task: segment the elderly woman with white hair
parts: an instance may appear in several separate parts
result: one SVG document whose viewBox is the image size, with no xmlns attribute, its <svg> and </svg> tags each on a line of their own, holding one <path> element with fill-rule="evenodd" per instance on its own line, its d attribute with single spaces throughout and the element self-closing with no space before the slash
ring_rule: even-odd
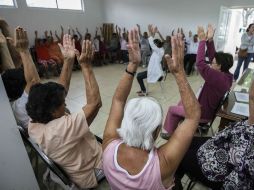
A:
<svg viewBox="0 0 254 190">
<path fill-rule="evenodd" d="M 110 185 L 112 190 L 121 189 L 150 189 L 154 190 L 165 189 L 171 189 L 174 185 L 174 174 L 190 144 L 197 127 L 200 117 L 200 106 L 186 78 L 183 63 L 184 47 L 181 35 L 172 38 L 173 52 L 173 60 L 168 54 L 166 57 L 167 63 L 176 80 L 186 113 L 185 119 L 176 130 L 168 142 L 157 149 L 154 144 L 158 136 L 162 124 L 163 116 L 161 107 L 155 99 L 147 97 L 134 98 L 126 102 L 131 89 L 135 74 L 141 60 L 139 45 L 139 38 L 137 30 L 131 30 L 129 34 L 129 43 L 128 48 L 130 61 L 120 81 L 113 97 L 111 109 L 104 133 L 103 140 L 103 166 L 105 175 Z"/>
</svg>

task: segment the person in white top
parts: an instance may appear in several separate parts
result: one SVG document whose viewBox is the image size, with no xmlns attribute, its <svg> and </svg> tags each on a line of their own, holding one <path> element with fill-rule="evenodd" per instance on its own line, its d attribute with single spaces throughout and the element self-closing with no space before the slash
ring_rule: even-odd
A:
<svg viewBox="0 0 254 190">
<path fill-rule="evenodd" d="M 33 61 L 29 51 L 29 44 L 28 40 L 27 33 L 23 28 L 17 27 L 15 30 L 14 41 L 14 45 L 16 49 L 19 53 L 21 57 L 23 65 L 24 71 L 21 69 L 11 69 L 6 71 L 2 76 L 3 82 L 5 86 L 8 98 L 9 98 L 14 115 L 18 125 L 23 126 L 21 127 L 27 128 L 29 120 L 30 119 L 27 113 L 26 108 L 26 104 L 28 100 L 28 94 L 30 90 L 31 86 L 41 81 L 40 79 Z"/>
<path fill-rule="evenodd" d="M 120 63 L 124 63 L 127 64 L 129 60 L 128 57 L 128 52 L 127 47 L 128 39 L 125 27 L 122 34 L 121 29 L 120 27 L 116 27 L 116 29 L 118 33 L 118 35 L 120 39 L 120 45 L 121 55 L 120 59 L 121 59 Z"/>
<path fill-rule="evenodd" d="M 243 71 L 244 72 L 248 67 L 252 57 L 254 56 L 254 23 L 253 23 L 249 25 L 246 31 L 247 32 L 243 34 L 241 38 L 241 44 L 239 52 L 240 51 L 246 51 L 246 56 L 238 56 L 238 61 L 236 69 L 234 73 L 234 79 L 235 81 L 238 79 L 241 67 L 243 62 L 244 62 Z"/>
<path fill-rule="evenodd" d="M 159 31 L 158 30 L 157 27 L 152 27 L 154 26 L 150 25 L 148 27 L 149 34 L 149 38 L 148 38 L 150 46 L 151 46 L 152 50 L 152 54 L 150 58 L 147 71 L 145 71 L 138 73 L 137 78 L 139 84 L 141 89 L 141 91 L 138 91 L 139 96 L 143 96 L 147 94 L 146 89 L 144 84 L 143 79 L 147 78 L 147 82 L 150 83 L 155 83 L 158 81 L 162 80 L 163 76 L 163 72 L 161 63 L 164 53 L 163 42 L 158 39 L 154 39 L 155 34 Z"/>
<path fill-rule="evenodd" d="M 147 63 L 150 55 L 151 55 L 151 50 L 148 39 L 148 34 L 147 32 L 141 33 L 140 25 L 138 24 L 137 23 L 138 30 L 140 37 L 140 47 L 141 53 L 142 65 L 143 67 L 147 67 Z"/>
<path fill-rule="evenodd" d="M 184 65 L 185 71 L 188 77 L 188 75 L 190 75 L 194 64 L 196 61 L 196 57 L 199 44 L 198 39 L 198 35 L 194 35 L 193 38 L 188 39 L 190 40 L 186 40 L 187 46 L 187 53 L 184 58 Z"/>
</svg>

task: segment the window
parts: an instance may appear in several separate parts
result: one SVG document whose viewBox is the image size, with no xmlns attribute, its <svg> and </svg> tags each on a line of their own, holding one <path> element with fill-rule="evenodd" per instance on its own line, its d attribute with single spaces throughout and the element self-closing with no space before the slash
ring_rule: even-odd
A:
<svg viewBox="0 0 254 190">
<path fill-rule="evenodd" d="M 57 0 L 58 8 L 61 9 L 69 9 L 78 10 L 82 10 L 82 5 L 81 0 L 70 0 L 72 1 L 68 0 Z"/>
<path fill-rule="evenodd" d="M 26 0 L 28 8 L 29 7 L 35 7 L 50 8 L 57 8 L 56 0 Z"/>
<path fill-rule="evenodd" d="M 82 0 L 49 0 L 26 0 L 28 8 L 29 7 L 34 7 L 51 8 L 63 9 L 78 10 L 83 10 Z"/>
<path fill-rule="evenodd" d="M 5 6 L 12 7 L 16 7 L 16 2 L 15 4 L 14 0 L 0 0 L 0 6 Z"/>
</svg>

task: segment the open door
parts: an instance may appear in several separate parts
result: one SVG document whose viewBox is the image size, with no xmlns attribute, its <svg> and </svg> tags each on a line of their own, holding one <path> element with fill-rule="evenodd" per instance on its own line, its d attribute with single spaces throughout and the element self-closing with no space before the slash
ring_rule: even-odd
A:
<svg viewBox="0 0 254 190">
<path fill-rule="evenodd" d="M 220 15 L 217 30 L 216 48 L 216 51 L 224 51 L 224 49 L 226 42 L 228 38 L 228 32 L 231 16 L 232 13 L 230 8 L 229 8 L 222 6 L 221 5 L 220 11 Z"/>
</svg>

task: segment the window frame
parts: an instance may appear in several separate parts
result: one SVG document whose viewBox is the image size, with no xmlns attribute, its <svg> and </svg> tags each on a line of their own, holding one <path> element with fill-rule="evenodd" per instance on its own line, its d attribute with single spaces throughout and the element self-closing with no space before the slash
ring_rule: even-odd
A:
<svg viewBox="0 0 254 190">
<path fill-rule="evenodd" d="M 18 8 L 18 4 L 17 4 L 16 0 L 12 0 L 13 4 L 14 5 L 0 5 L 0 8 L 10 8 L 10 9 L 14 8 Z M 81 1 L 82 1 L 83 0 L 81 0 Z"/>
<path fill-rule="evenodd" d="M 57 8 L 42 7 L 28 6 L 27 1 L 25 1 L 26 3 L 27 8 L 31 9 L 46 10 L 44 9 L 50 10 L 65 11 L 69 12 L 73 12 L 84 13 L 85 11 L 84 0 L 80 0 L 81 4 L 81 10 L 73 9 L 66 9 L 58 8 L 58 3 L 57 1 L 59 0 L 55 0 L 56 2 L 56 4 Z"/>
</svg>

